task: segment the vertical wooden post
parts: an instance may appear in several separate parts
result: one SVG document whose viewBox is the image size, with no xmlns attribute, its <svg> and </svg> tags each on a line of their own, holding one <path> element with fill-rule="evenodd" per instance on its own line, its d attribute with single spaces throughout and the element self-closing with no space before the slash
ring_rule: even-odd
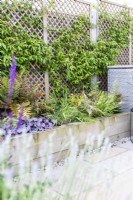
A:
<svg viewBox="0 0 133 200">
<path fill-rule="evenodd" d="M 90 32 L 90 38 L 92 42 L 97 42 L 98 32 L 97 34 L 97 29 L 98 15 L 97 8 L 98 4 L 98 0 L 93 0 L 93 4 L 90 5 L 90 22 L 92 25 Z M 94 86 L 97 84 L 98 80 L 98 76 L 96 75 L 95 74 L 92 78 L 92 80 L 91 85 Z"/>
<path fill-rule="evenodd" d="M 47 45 L 48 44 L 48 40 L 47 25 L 47 0 L 42 0 L 43 10 L 43 27 L 44 25 L 43 31 L 43 35 L 44 41 Z M 50 89 L 49 80 L 49 74 L 47 70 L 45 73 L 45 95 L 47 102 L 49 99 L 49 87 Z"/>
</svg>

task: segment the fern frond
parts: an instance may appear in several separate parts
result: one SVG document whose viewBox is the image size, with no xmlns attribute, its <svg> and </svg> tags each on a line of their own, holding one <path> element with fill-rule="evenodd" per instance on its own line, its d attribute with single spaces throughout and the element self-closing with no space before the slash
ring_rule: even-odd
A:
<svg viewBox="0 0 133 200">
<path fill-rule="evenodd" d="M 24 102 L 23 105 L 24 106 L 23 113 L 23 117 L 28 118 L 32 117 L 31 116 L 32 108 L 30 104 L 30 102 Z M 15 104 L 13 101 L 10 105 L 10 108 L 13 113 L 15 117 L 18 117 L 19 113 L 21 110 L 22 104 Z"/>
</svg>

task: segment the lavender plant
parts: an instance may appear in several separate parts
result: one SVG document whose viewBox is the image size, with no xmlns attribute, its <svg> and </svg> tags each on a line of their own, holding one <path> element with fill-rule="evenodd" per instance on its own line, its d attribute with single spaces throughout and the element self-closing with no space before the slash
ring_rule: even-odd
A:
<svg viewBox="0 0 133 200">
<path fill-rule="evenodd" d="M 7 98 L 6 109 L 8 108 L 11 100 L 14 87 L 16 75 L 16 63 L 14 54 L 12 54 L 12 60 L 10 72 L 9 81 L 9 85 L 8 94 Z"/>
<path fill-rule="evenodd" d="M 24 141 L 20 143 L 20 141 L 14 140 L 15 149 L 15 153 L 14 158 L 17 163 L 18 171 L 15 170 L 16 165 L 11 165 L 10 162 L 11 162 L 9 157 L 12 157 L 13 151 L 10 138 L 9 138 L 0 145 L 0 199 L 3 200 L 48 200 L 74 200 L 78 199 L 87 200 L 106 200 L 111 199 L 112 191 L 112 181 L 113 175 L 111 170 L 107 170 L 101 165 L 94 163 L 104 157 L 108 157 L 110 154 L 110 145 L 107 140 L 104 140 L 103 136 L 94 137 L 94 135 L 89 134 L 84 148 L 80 149 L 77 142 L 75 137 L 68 132 L 69 137 L 68 139 L 68 143 L 65 143 L 69 150 L 68 156 L 64 160 L 63 165 L 55 164 L 51 158 L 50 153 L 56 143 L 53 142 L 54 136 L 50 136 L 48 140 L 43 143 L 41 150 L 41 154 L 43 156 L 37 163 L 30 159 L 31 155 L 29 147 L 31 144 L 30 138 L 28 139 L 25 137 Z M 20 147 L 20 144 L 25 144 L 23 148 Z M 116 163 L 111 163 L 110 167 L 111 167 Z M 38 166 L 41 166 L 40 170 L 38 170 Z M 86 161 L 88 157 L 89 161 L 85 162 Z"/>
</svg>

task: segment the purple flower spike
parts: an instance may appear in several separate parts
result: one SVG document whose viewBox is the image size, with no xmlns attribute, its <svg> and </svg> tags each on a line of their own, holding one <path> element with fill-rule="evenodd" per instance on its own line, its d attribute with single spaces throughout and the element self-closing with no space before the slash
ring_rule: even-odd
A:
<svg viewBox="0 0 133 200">
<path fill-rule="evenodd" d="M 9 113 L 8 114 L 9 118 L 12 118 L 13 117 L 13 113 L 11 112 Z"/>
<path fill-rule="evenodd" d="M 8 91 L 7 102 L 6 109 L 7 109 L 10 103 L 13 91 L 15 82 L 16 74 L 16 63 L 14 54 L 12 54 L 12 60 L 10 72 L 9 81 L 9 87 Z"/>
</svg>

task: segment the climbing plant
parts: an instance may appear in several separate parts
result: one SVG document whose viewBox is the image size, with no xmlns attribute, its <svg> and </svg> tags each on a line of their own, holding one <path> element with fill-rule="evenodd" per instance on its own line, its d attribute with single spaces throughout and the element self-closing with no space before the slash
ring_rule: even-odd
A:
<svg viewBox="0 0 133 200">
<path fill-rule="evenodd" d="M 51 83 L 53 83 L 54 89 L 55 91 L 60 92 L 65 89 L 67 90 L 74 91 L 72 92 L 82 89 L 89 88 L 90 84 L 90 79 L 92 74 L 94 70 L 94 64 L 95 60 L 91 57 L 93 45 L 91 44 L 90 39 L 89 31 L 87 32 L 86 30 L 90 30 L 90 21 L 87 17 L 83 16 L 81 16 L 77 18 L 79 19 L 74 20 L 74 21 L 71 27 L 65 27 L 61 29 L 58 36 L 50 45 L 52 48 L 53 55 L 52 57 L 49 72 L 50 70 L 50 75 Z"/>
<path fill-rule="evenodd" d="M 8 74 L 11 61 L 11 56 L 13 51 L 15 54 L 16 59 L 17 63 L 17 69 L 21 69 L 30 70 L 28 69 L 32 66 L 30 65 L 37 65 L 41 67 L 39 68 L 45 70 L 47 61 L 48 60 L 50 59 L 51 51 L 51 50 L 50 46 L 46 45 L 42 37 L 36 34 L 38 30 L 43 30 L 42 18 L 42 14 L 40 10 L 36 11 L 36 15 L 32 12 L 34 8 L 32 6 L 33 0 L 26 0 L 22 2 L 18 1 L 13 1 L 12 4 L 10 2 L 6 1 L 0 2 L 0 42 L 0 74 Z M 24 13 L 27 12 L 27 14 Z"/>
<path fill-rule="evenodd" d="M 109 24 L 107 28 L 100 32 L 97 42 L 90 41 L 89 31 L 92 25 L 89 18 L 86 16 L 82 15 L 73 20 L 70 27 L 65 27 L 57 29 L 57 37 L 48 45 L 43 42 L 42 34 L 35 34 L 39 31 L 43 31 L 42 14 L 44 14 L 41 9 L 35 10 L 34 11 L 33 0 L 17 1 L 14 0 L 15 4 L 10 4 L 6 1 L 0 2 L 0 11 L 1 15 L 0 22 L 0 73 L 5 74 L 8 72 L 11 60 L 11 56 L 12 52 L 15 52 L 18 70 L 23 68 L 29 70 L 31 64 L 40 66 L 40 70 L 44 71 L 49 70 L 50 80 L 50 85 L 56 94 L 63 95 L 64 90 L 69 93 L 74 92 L 79 92 L 83 90 L 88 91 L 90 87 L 91 79 L 92 75 L 102 73 L 108 65 L 113 65 L 116 63 L 116 59 L 122 48 L 126 48 L 129 44 L 129 40 L 130 26 L 133 20 L 129 16 L 128 12 L 124 11 L 112 14 L 106 13 L 100 14 L 98 26 L 102 26 L 105 22 Z M 22 15 L 18 22 L 10 19 L 11 17 L 11 13 L 17 13 L 16 17 Z M 51 31 L 48 26 L 48 32 Z"/>
<path fill-rule="evenodd" d="M 112 15 L 106 13 L 102 13 L 99 18 L 98 27 L 102 26 L 105 22 L 108 23 L 108 27 L 103 31 L 100 32 L 97 42 L 92 42 L 91 43 L 89 33 L 85 30 L 89 30 L 91 26 L 90 21 L 86 16 L 79 16 L 73 23 L 71 27 L 66 27 L 61 30 L 58 36 L 51 44 L 53 51 L 53 62 L 50 69 L 50 79 L 54 86 L 54 90 L 60 92 L 65 88 L 71 92 L 78 92 L 84 90 L 88 91 L 90 87 L 91 79 L 92 75 L 96 74 L 100 74 L 105 71 L 107 66 L 116 64 L 116 59 L 122 49 L 128 46 L 130 41 L 128 36 L 130 32 L 130 24 L 132 20 L 129 15 L 126 11 L 117 13 L 117 18 L 116 14 Z"/>
</svg>

